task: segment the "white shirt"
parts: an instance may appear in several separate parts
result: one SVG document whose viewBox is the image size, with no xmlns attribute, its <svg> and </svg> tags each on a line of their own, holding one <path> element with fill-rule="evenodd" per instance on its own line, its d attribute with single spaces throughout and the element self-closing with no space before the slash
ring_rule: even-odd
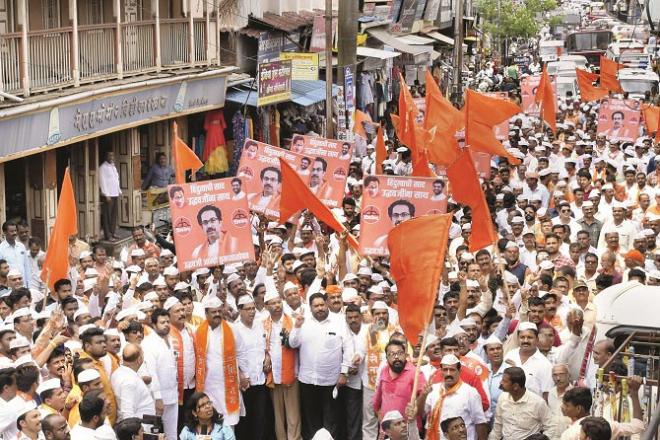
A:
<svg viewBox="0 0 660 440">
<path fill-rule="evenodd" d="M 454 417 L 462 417 L 467 429 L 467 440 L 474 440 L 477 438 L 476 433 L 476 425 L 487 423 L 487 419 L 484 413 L 479 393 L 472 387 L 464 383 L 455 392 L 445 397 L 442 404 L 441 415 L 450 415 Z M 433 410 L 436 403 L 440 397 L 440 393 L 444 391 L 444 384 L 440 383 L 432 385 L 432 389 L 425 402 L 425 412 L 429 415 Z M 441 440 L 447 440 L 442 431 L 439 426 Z"/>
<path fill-rule="evenodd" d="M 187 328 L 184 328 L 184 330 L 180 332 L 182 337 L 183 345 L 183 352 L 184 360 L 183 367 L 184 385 L 184 389 L 195 389 L 195 363 L 196 361 L 193 336 L 191 331 Z"/>
<path fill-rule="evenodd" d="M 152 378 L 151 389 L 156 400 L 162 399 L 164 405 L 169 405 L 178 403 L 177 363 L 169 339 L 167 335 L 167 342 L 154 331 L 145 337 L 141 345 L 144 351 L 144 358 L 147 369 Z"/>
<path fill-rule="evenodd" d="M 637 231 L 633 223 L 628 220 L 623 220 L 621 224 L 617 225 L 612 222 L 608 222 L 603 225 L 599 239 L 598 248 L 602 249 L 606 248 L 606 239 L 605 234 L 613 232 L 617 232 L 619 236 L 620 253 L 624 253 L 633 248 L 633 242 L 636 235 Z"/>
<path fill-rule="evenodd" d="M 113 392 L 117 401 L 117 420 L 121 420 L 131 417 L 137 417 L 142 418 L 143 415 L 155 415 L 155 404 L 148 387 L 144 382 L 137 372 L 130 368 L 122 365 L 117 368 L 111 377 L 111 384 Z"/>
<path fill-rule="evenodd" d="M 289 335 L 289 342 L 292 348 L 299 348 L 299 357 L 300 361 L 299 379 L 302 383 L 321 386 L 328 386 L 335 385 L 341 372 L 346 374 L 352 359 L 352 343 L 347 333 L 345 323 L 328 318 L 320 322 L 313 317 L 310 319 L 306 319 L 300 328 L 294 327 Z"/>
<path fill-rule="evenodd" d="M 115 165 L 106 161 L 101 164 L 99 168 L 99 185 L 102 195 L 106 197 L 118 197 L 122 192 L 120 186 L 119 174 Z"/>
<path fill-rule="evenodd" d="M 245 375 L 249 376 L 250 385 L 261 385 L 265 384 L 266 378 L 263 368 L 266 346 L 265 348 L 266 338 L 265 332 L 261 322 L 255 319 L 251 328 L 247 327 L 240 319 L 233 327 L 236 344 L 236 354 L 240 371 Z"/>
<path fill-rule="evenodd" d="M 509 392 L 504 392 L 499 396 L 496 407 L 493 428 L 489 436 L 489 440 L 515 440 L 524 439 L 536 433 L 543 431 L 548 437 L 552 437 L 551 421 L 549 408 L 543 398 L 531 392 L 527 391 L 518 401 L 514 401 Z"/>
<path fill-rule="evenodd" d="M 8 402 L 1 398 L 0 399 L 0 437 L 4 439 L 9 439 L 15 436 L 18 431 L 16 423 L 17 415 L 17 411 L 21 404 L 25 401 L 19 397 L 15 397 Z"/>
<path fill-rule="evenodd" d="M 538 350 L 523 363 L 520 357 L 520 347 L 507 352 L 502 363 L 520 367 L 525 371 L 526 377 L 526 388 L 530 391 L 542 396 L 543 393 L 548 392 L 554 385 L 552 378 L 552 363 Z"/>
<path fill-rule="evenodd" d="M 25 287 L 30 280 L 31 272 L 28 257 L 28 252 L 23 244 L 16 239 L 13 246 L 6 240 L 0 241 L 0 259 L 6 260 L 10 268 L 12 268 L 20 271 L 23 278 L 24 285 Z"/>
<path fill-rule="evenodd" d="M 89 440 L 95 438 L 95 430 L 90 428 L 86 428 L 79 424 L 77 424 L 70 430 L 70 434 L 71 440 Z"/>
</svg>

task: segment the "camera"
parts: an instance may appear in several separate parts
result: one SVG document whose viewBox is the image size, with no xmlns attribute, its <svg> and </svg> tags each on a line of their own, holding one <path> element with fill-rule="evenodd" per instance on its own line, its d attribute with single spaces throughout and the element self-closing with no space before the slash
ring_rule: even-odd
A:
<svg viewBox="0 0 660 440">
<path fill-rule="evenodd" d="M 289 332 L 284 329 L 282 329 L 280 333 L 281 340 L 282 346 L 289 348 L 291 348 L 289 344 Z"/>
<path fill-rule="evenodd" d="M 145 414 L 142 418 L 142 423 L 145 425 L 150 425 L 149 432 L 145 432 L 143 436 L 143 440 L 159 440 L 160 434 L 164 432 L 162 419 L 160 416 L 150 415 Z"/>
</svg>

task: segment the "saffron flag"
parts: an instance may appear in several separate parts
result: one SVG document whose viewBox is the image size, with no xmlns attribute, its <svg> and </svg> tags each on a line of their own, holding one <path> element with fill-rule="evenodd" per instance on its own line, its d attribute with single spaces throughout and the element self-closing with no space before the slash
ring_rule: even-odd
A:
<svg viewBox="0 0 660 440">
<path fill-rule="evenodd" d="M 620 64 L 601 55 L 600 60 L 600 83 L 601 87 L 615 93 L 624 93 L 617 78 L 617 73 L 620 68 L 624 67 L 624 65 Z"/>
<path fill-rule="evenodd" d="M 599 75 L 577 68 L 576 69 L 577 82 L 580 93 L 580 98 L 582 102 L 588 102 L 600 100 L 608 96 L 609 92 L 605 88 L 594 86 L 593 83 L 599 79 Z"/>
<path fill-rule="evenodd" d="M 460 110 L 454 107 L 442 94 L 431 73 L 427 69 L 425 78 L 426 84 L 426 111 L 424 124 L 424 128 L 428 130 L 435 126 L 438 132 L 445 132 L 453 134 L 464 127 L 464 118 Z"/>
<path fill-rule="evenodd" d="M 398 103 L 398 114 L 401 123 L 400 130 L 397 130 L 397 134 L 401 143 L 410 147 L 415 131 L 415 126 L 414 122 L 418 115 L 418 111 L 409 89 L 402 75 L 399 74 L 400 89 Z M 411 126 L 407 114 L 410 112 L 414 116 L 412 117 L 413 124 Z"/>
<path fill-rule="evenodd" d="M 469 248 L 471 252 L 475 252 L 494 243 L 497 239 L 491 218 L 490 212 L 482 189 L 469 150 L 464 150 L 459 157 L 447 170 L 447 174 L 451 187 L 451 196 L 458 202 L 470 206 L 472 213 L 472 230 L 469 242 Z"/>
<path fill-rule="evenodd" d="M 174 123 L 174 142 L 173 155 L 175 167 L 175 182 L 181 184 L 186 183 L 185 178 L 185 172 L 190 169 L 194 173 L 204 165 L 195 153 L 186 145 L 184 141 L 179 138 L 177 132 L 176 123 Z"/>
<path fill-rule="evenodd" d="M 496 138 L 493 131 L 495 126 L 509 119 L 523 110 L 511 101 L 487 96 L 467 88 L 464 111 L 466 123 L 465 138 L 466 144 L 470 149 L 507 158 L 509 162 L 516 165 L 522 162 L 510 154 Z"/>
<path fill-rule="evenodd" d="M 49 288 L 54 292 L 54 283 L 61 279 L 68 278 L 69 262 L 68 254 L 69 252 L 69 237 L 77 233 L 77 214 L 75 197 L 69 170 L 67 166 L 64 176 L 57 208 L 55 223 L 51 233 L 47 249 L 40 276 L 43 282 L 47 283 Z"/>
<path fill-rule="evenodd" d="M 383 130 L 380 125 L 377 132 L 376 149 L 376 174 L 383 174 L 382 165 L 383 161 L 386 160 L 387 154 L 384 138 Z"/>
<path fill-rule="evenodd" d="M 347 232 L 346 228 L 321 201 L 317 196 L 312 193 L 308 186 L 283 158 L 279 158 L 282 182 L 281 188 L 280 209 L 280 222 L 283 224 L 296 213 L 304 209 L 309 210 L 316 218 L 324 223 L 338 233 Z M 354 249 L 358 249 L 359 245 L 355 237 L 348 233 L 348 242 Z"/>
<path fill-rule="evenodd" d="M 359 135 L 366 140 L 367 138 L 367 134 L 364 125 L 366 123 L 372 125 L 374 124 L 370 116 L 366 113 L 356 109 L 354 117 L 355 120 L 353 129 L 354 133 Z"/>
<path fill-rule="evenodd" d="M 546 68 L 544 68 L 541 77 L 535 98 L 535 102 L 539 105 L 542 118 L 550 127 L 552 131 L 556 134 L 556 97 Z"/>
<path fill-rule="evenodd" d="M 398 290 L 398 303 L 399 323 L 408 340 L 413 344 L 417 342 L 419 336 L 426 328 L 431 318 L 441 276 L 443 269 L 451 219 L 451 214 L 433 214 L 422 216 L 405 221 L 394 227 L 389 233 L 387 241 L 390 254 L 390 273 L 396 282 Z"/>
<path fill-rule="evenodd" d="M 660 107 L 649 105 L 643 107 L 642 111 L 644 119 L 646 130 L 648 134 L 655 133 L 655 143 L 660 142 L 660 130 L 657 129 L 660 127 Z"/>
</svg>

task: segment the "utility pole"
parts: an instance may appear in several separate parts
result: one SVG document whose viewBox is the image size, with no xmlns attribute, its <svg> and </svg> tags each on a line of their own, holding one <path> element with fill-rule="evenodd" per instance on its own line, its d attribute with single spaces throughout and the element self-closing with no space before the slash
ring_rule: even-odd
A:
<svg viewBox="0 0 660 440">
<path fill-rule="evenodd" d="M 326 138 L 334 138 L 333 107 L 333 96 L 332 92 L 333 78 L 332 55 L 332 38 L 333 34 L 332 19 L 333 14 L 332 7 L 332 0 L 325 0 L 325 34 L 326 40 L 325 44 L 326 70 Z"/>
<path fill-rule="evenodd" d="M 455 16 L 454 23 L 454 31 L 455 39 L 454 43 L 453 62 L 454 69 L 453 74 L 452 91 L 451 100 L 456 105 L 460 105 L 462 101 L 462 76 L 463 54 L 463 9 L 464 7 L 463 2 L 468 0 L 456 0 Z"/>
<path fill-rule="evenodd" d="M 358 1 L 354 0 L 339 0 L 338 3 L 338 64 L 337 81 L 338 85 L 351 88 L 351 91 L 344 89 L 344 96 L 346 100 L 346 114 L 349 119 L 353 117 L 354 111 L 354 103 L 349 101 L 354 101 L 355 97 L 354 89 L 355 84 L 357 56 L 358 8 Z M 352 79 L 348 85 L 346 79 L 347 75 L 352 75 Z M 351 126 L 350 119 L 347 124 L 347 131 Z"/>
</svg>

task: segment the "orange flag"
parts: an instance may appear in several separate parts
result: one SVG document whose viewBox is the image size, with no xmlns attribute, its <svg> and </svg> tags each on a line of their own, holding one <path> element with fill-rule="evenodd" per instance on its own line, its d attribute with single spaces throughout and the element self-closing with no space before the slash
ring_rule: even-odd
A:
<svg viewBox="0 0 660 440">
<path fill-rule="evenodd" d="M 309 210 L 316 218 L 324 223 L 338 233 L 347 232 L 345 227 L 309 188 L 302 180 L 293 168 L 280 157 L 280 163 L 282 179 L 282 185 L 280 203 L 280 222 L 283 224 L 295 214 L 304 209 Z M 348 242 L 354 249 L 358 249 L 359 245 L 355 237 L 348 233 Z"/>
<path fill-rule="evenodd" d="M 380 125 L 377 132 L 376 149 L 376 174 L 383 174 L 382 165 L 383 161 L 386 160 L 387 154 L 384 138 L 383 130 Z"/>
<path fill-rule="evenodd" d="M 649 105 L 645 105 L 642 109 L 646 130 L 648 134 L 655 133 L 655 143 L 660 142 L 660 130 L 657 129 L 660 127 L 660 107 Z"/>
<path fill-rule="evenodd" d="M 600 83 L 601 87 L 615 93 L 624 93 L 617 78 L 617 73 L 620 68 L 624 67 L 624 65 L 620 64 L 601 55 L 600 60 Z"/>
<path fill-rule="evenodd" d="M 540 109 L 543 120 L 548 123 L 552 131 L 556 134 L 556 99 L 550 78 L 547 72 L 547 68 L 544 68 L 541 77 L 535 98 L 535 102 L 540 104 Z"/>
<path fill-rule="evenodd" d="M 354 125 L 353 129 L 354 133 L 359 135 L 366 140 L 367 138 L 367 134 L 364 125 L 366 123 L 373 125 L 373 122 L 370 115 L 359 110 L 356 110 L 354 116 L 355 122 L 354 120 Z"/>
<path fill-rule="evenodd" d="M 455 108 L 442 94 L 431 73 L 427 69 L 425 78 L 426 84 L 426 94 L 425 98 L 426 104 L 426 112 L 424 124 L 424 128 L 428 130 L 435 126 L 439 132 L 451 132 L 452 136 L 457 131 L 463 128 L 465 121 L 463 116 L 459 109 Z"/>
<path fill-rule="evenodd" d="M 580 93 L 580 98 L 582 102 L 596 101 L 608 96 L 608 91 L 601 87 L 594 86 L 593 83 L 599 79 L 599 75 L 577 68 L 576 67 L 577 82 Z"/>
<path fill-rule="evenodd" d="M 175 177 L 176 183 L 181 184 L 186 183 L 185 178 L 185 174 L 187 170 L 192 170 L 193 174 L 204 165 L 195 153 L 186 145 L 184 141 L 179 138 L 177 132 L 176 123 L 174 123 L 174 142 L 173 155 L 175 167 Z"/>
<path fill-rule="evenodd" d="M 517 105 L 510 101 L 492 97 L 467 89 L 464 111 L 465 112 L 466 128 L 465 136 L 466 140 L 466 145 L 472 150 L 505 157 L 513 164 L 521 164 L 520 160 L 511 155 L 495 137 L 493 127 L 507 120 L 522 111 Z"/>
<path fill-rule="evenodd" d="M 69 252 L 69 237 L 77 233 L 77 214 L 75 197 L 69 170 L 67 166 L 63 180 L 56 213 L 55 223 L 51 233 L 47 249 L 40 276 L 42 281 L 47 284 L 50 289 L 54 292 L 54 285 L 58 280 L 68 278 L 69 262 L 68 254 Z"/>
<path fill-rule="evenodd" d="M 444 264 L 451 219 L 451 214 L 435 214 L 421 216 L 403 222 L 396 226 L 389 232 L 387 241 L 390 254 L 390 272 L 396 282 L 398 290 L 398 303 L 399 323 L 407 339 L 413 344 L 417 342 L 419 334 L 423 332 L 430 321 Z"/>
<path fill-rule="evenodd" d="M 409 118 L 409 125 L 412 122 L 415 129 L 415 136 L 410 136 L 409 142 L 404 144 L 411 150 L 411 154 L 413 170 L 413 176 L 426 177 L 433 177 L 434 175 L 428 167 L 429 159 L 428 151 L 424 148 L 418 148 L 417 145 L 428 145 L 432 138 L 431 133 L 420 126 L 415 124 L 410 119 L 413 119 L 412 113 L 408 112 Z M 392 113 L 391 117 L 392 123 L 394 127 L 401 141 L 401 136 L 403 120 L 398 116 Z"/>
<path fill-rule="evenodd" d="M 400 130 L 397 130 L 397 134 L 402 144 L 409 146 L 412 142 L 412 138 L 414 134 L 416 124 L 414 122 L 418 115 L 418 111 L 411 94 L 409 88 L 401 74 L 399 74 L 400 89 L 398 103 L 398 115 L 401 121 Z M 409 124 L 409 120 L 407 116 L 409 112 L 413 114 L 412 125 Z"/>
<path fill-rule="evenodd" d="M 472 158 L 468 150 L 464 150 L 461 154 L 457 161 L 452 164 L 447 170 L 447 174 L 451 187 L 451 196 L 458 202 L 470 206 L 472 213 L 472 226 L 469 247 L 471 252 L 475 252 L 494 243 L 497 239 L 497 235 L 494 230 L 489 209 L 484 196 Z"/>
</svg>

